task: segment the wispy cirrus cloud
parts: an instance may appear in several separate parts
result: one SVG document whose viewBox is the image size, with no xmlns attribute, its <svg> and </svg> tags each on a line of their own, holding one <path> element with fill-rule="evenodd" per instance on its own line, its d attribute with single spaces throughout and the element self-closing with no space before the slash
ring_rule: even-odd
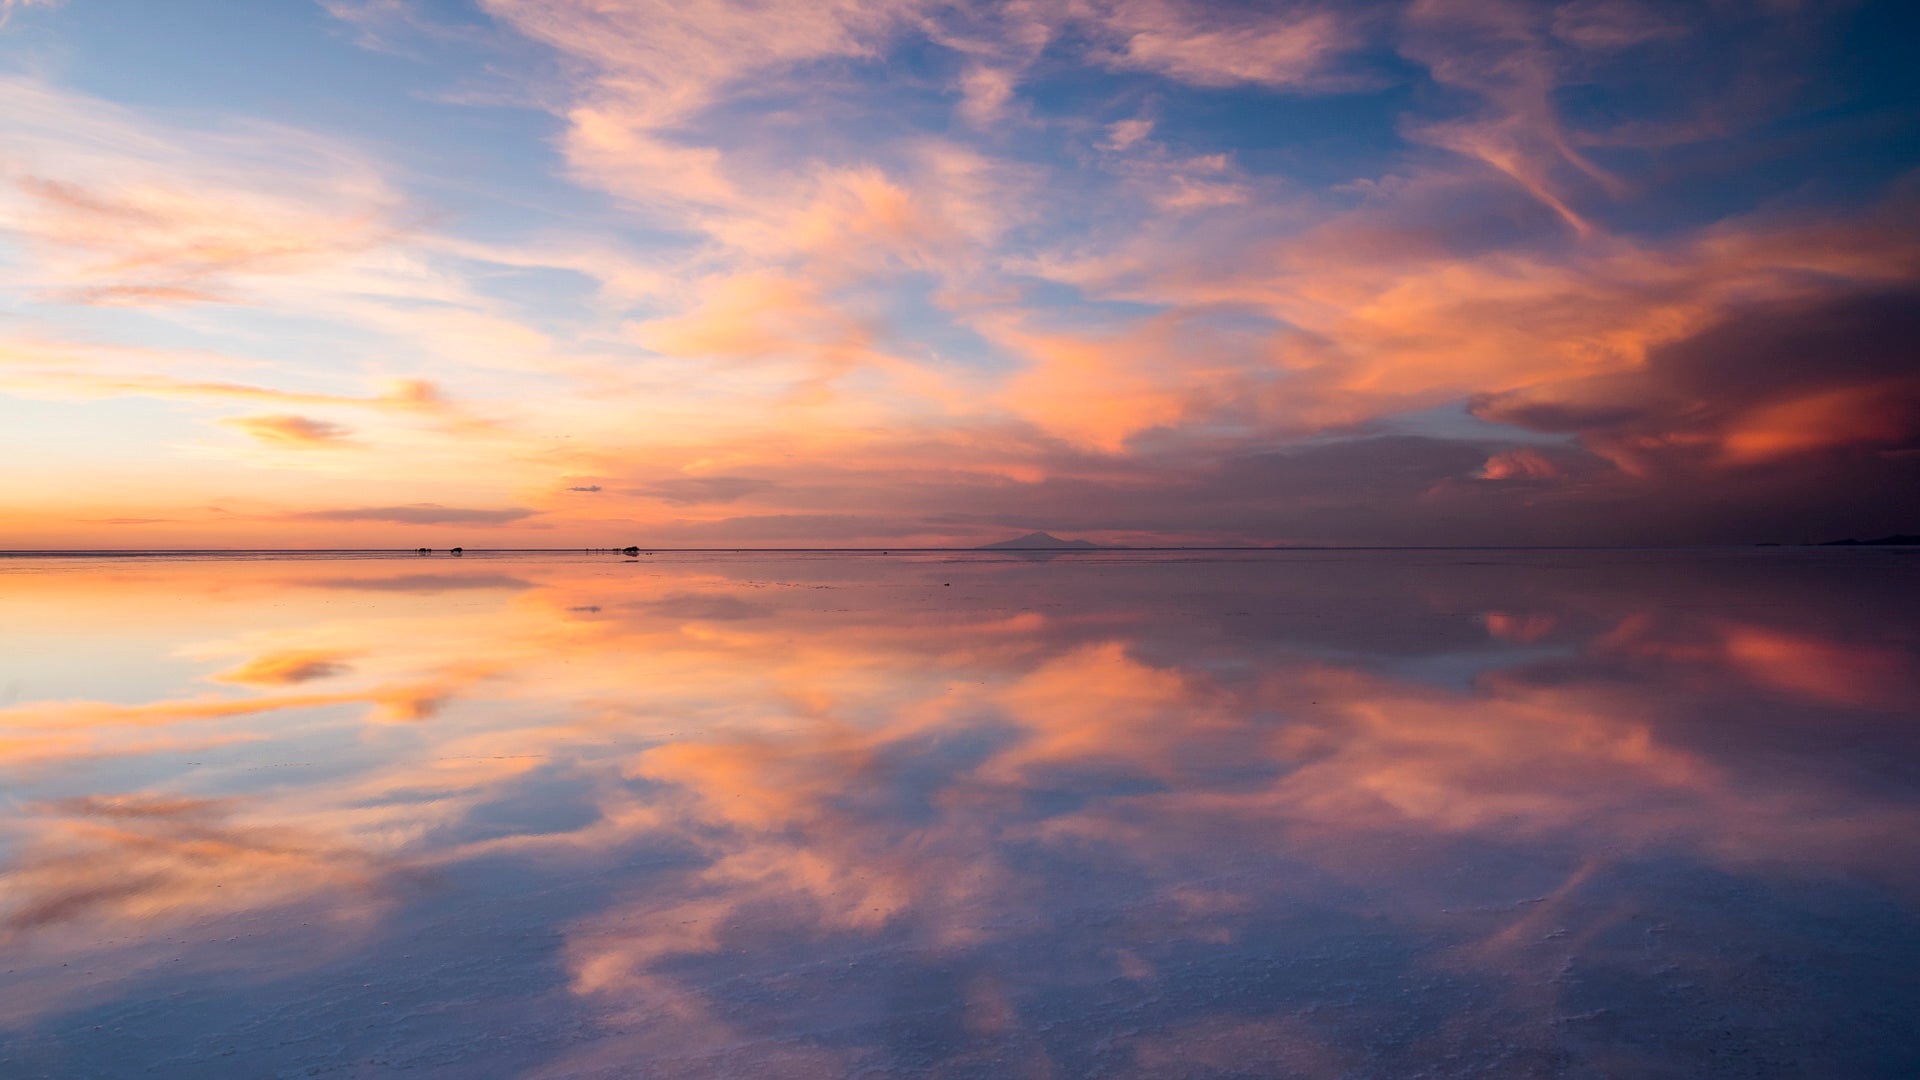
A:
<svg viewBox="0 0 1920 1080">
<path fill-rule="evenodd" d="M 19 10 L 34 7 L 52 7 L 61 0 L 0 0 L 0 28 L 4 28 L 11 17 Z"/>
<path fill-rule="evenodd" d="M 386 243 L 398 227 L 400 198 L 371 165 L 346 146 L 304 132 L 255 122 L 196 132 L 157 133 L 131 110 L 76 98 L 17 75 L 0 80 L 0 110 L 11 152 L 7 170 L 0 178 L 0 228 L 41 253 L 42 289 L 62 303 L 173 304 L 231 299 L 257 282 L 338 263 Z"/>
<path fill-rule="evenodd" d="M 539 510 L 512 507 L 496 509 L 449 507 L 431 503 L 421 503 L 399 506 L 355 507 L 301 512 L 290 516 L 298 520 L 326 522 L 376 522 L 406 524 L 469 524 L 483 526 L 505 525 L 537 515 Z"/>
<path fill-rule="evenodd" d="M 1374 20 L 1367 4 L 1294 3 L 1241 7 L 1199 3 L 1192 0 L 1111 0 L 1090 5 L 1090 22 L 1102 39 L 1092 55 L 1100 62 L 1117 67 L 1142 69 L 1202 87 L 1253 84 L 1302 91 L 1352 88 L 1357 80 L 1338 69 L 1338 62 L 1363 42 L 1365 25 Z"/>
<path fill-rule="evenodd" d="M 732 502 L 769 487 L 770 482 L 750 477 L 724 476 L 691 476 L 669 478 L 649 484 L 640 489 L 643 494 L 669 502 L 688 505 Z"/>
</svg>

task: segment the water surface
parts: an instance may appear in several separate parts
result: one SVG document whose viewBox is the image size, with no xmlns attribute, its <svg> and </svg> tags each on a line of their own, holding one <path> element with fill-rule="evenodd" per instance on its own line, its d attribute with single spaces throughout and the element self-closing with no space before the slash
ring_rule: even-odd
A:
<svg viewBox="0 0 1920 1080">
<path fill-rule="evenodd" d="M 1914 1077 L 1920 1058 L 1920 556 L 1894 551 L 1390 552 L 816 555 L 0 560 L 0 1076 L 937 1076 Z"/>
</svg>

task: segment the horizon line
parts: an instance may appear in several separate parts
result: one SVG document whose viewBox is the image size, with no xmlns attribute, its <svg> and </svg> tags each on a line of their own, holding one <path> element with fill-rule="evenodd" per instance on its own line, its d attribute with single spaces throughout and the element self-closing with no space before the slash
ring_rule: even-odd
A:
<svg viewBox="0 0 1920 1080">
<path fill-rule="evenodd" d="M 1166 545 L 1125 545 L 1009 547 L 996 544 L 984 546 L 931 546 L 851 547 L 814 546 L 748 547 L 738 546 L 641 548 L 638 554 L 864 553 L 950 553 L 954 552 L 1080 554 L 1139 551 L 1466 551 L 1699 550 L 1768 547 L 1837 547 L 1878 546 L 1844 541 L 1755 542 L 1525 545 L 1509 544 L 1394 545 L 1386 544 Z M 112 556 L 329 554 L 402 555 L 417 557 L 452 554 L 453 548 L 137 548 L 0 549 L 0 557 L 67 557 Z M 625 547 L 460 548 L 462 554 L 586 554 L 625 555 Z"/>
</svg>

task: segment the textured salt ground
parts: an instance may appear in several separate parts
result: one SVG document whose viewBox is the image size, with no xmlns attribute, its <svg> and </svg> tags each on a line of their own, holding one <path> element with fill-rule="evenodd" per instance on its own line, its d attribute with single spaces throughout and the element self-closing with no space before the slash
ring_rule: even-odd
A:
<svg viewBox="0 0 1920 1080">
<path fill-rule="evenodd" d="M 1919 993 L 1920 949 L 1912 917 L 1873 892 L 1781 888 L 1668 863 L 1621 863 L 1569 895 L 1431 911 L 1420 925 L 1356 912 L 1394 909 L 1394 899 L 1346 895 L 1339 906 L 1282 904 L 1248 911 L 1226 941 L 1195 940 L 1195 921 L 1110 881 L 1062 889 L 1053 909 L 997 920 L 990 945 L 959 951 L 928 948 L 910 924 L 875 938 L 796 939 L 775 911 L 746 912 L 734 927 L 738 947 L 662 965 L 676 991 L 696 993 L 731 1030 L 724 1038 L 680 1027 L 666 1001 L 581 1002 L 560 978 L 561 924 L 602 902 L 609 880 L 516 884 L 473 875 L 419 899 L 380 937 L 331 956 L 326 932 L 290 932 L 275 919 L 228 920 L 188 935 L 178 950 L 200 961 L 183 972 L 164 963 L 114 986 L 115 1001 L 78 1009 L 0 1043 L 7 1077 L 274 1076 L 572 1077 L 761 1075 L 1610 1077 L 1914 1076 L 1920 1064 L 1906 1009 Z M 1186 884 L 1258 897 L 1265 874 L 1244 867 L 1235 874 Z M 1461 895 L 1500 891 L 1465 884 L 1515 870 L 1510 854 L 1462 869 Z M 1114 943 L 1125 941 L 1152 977 L 1116 970 Z M 1478 950 L 1499 935 L 1511 936 L 1496 972 Z"/>
</svg>

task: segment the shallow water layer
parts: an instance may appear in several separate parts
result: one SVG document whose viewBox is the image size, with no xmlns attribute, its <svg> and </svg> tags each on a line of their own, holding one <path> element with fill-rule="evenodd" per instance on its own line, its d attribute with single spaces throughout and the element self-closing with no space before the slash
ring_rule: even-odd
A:
<svg viewBox="0 0 1920 1080">
<path fill-rule="evenodd" d="M 1914 1077 L 1920 1063 L 1920 557 L 1898 551 L 1384 552 L 816 555 L 0 560 L 0 1076 L 935 1076 Z"/>
</svg>

